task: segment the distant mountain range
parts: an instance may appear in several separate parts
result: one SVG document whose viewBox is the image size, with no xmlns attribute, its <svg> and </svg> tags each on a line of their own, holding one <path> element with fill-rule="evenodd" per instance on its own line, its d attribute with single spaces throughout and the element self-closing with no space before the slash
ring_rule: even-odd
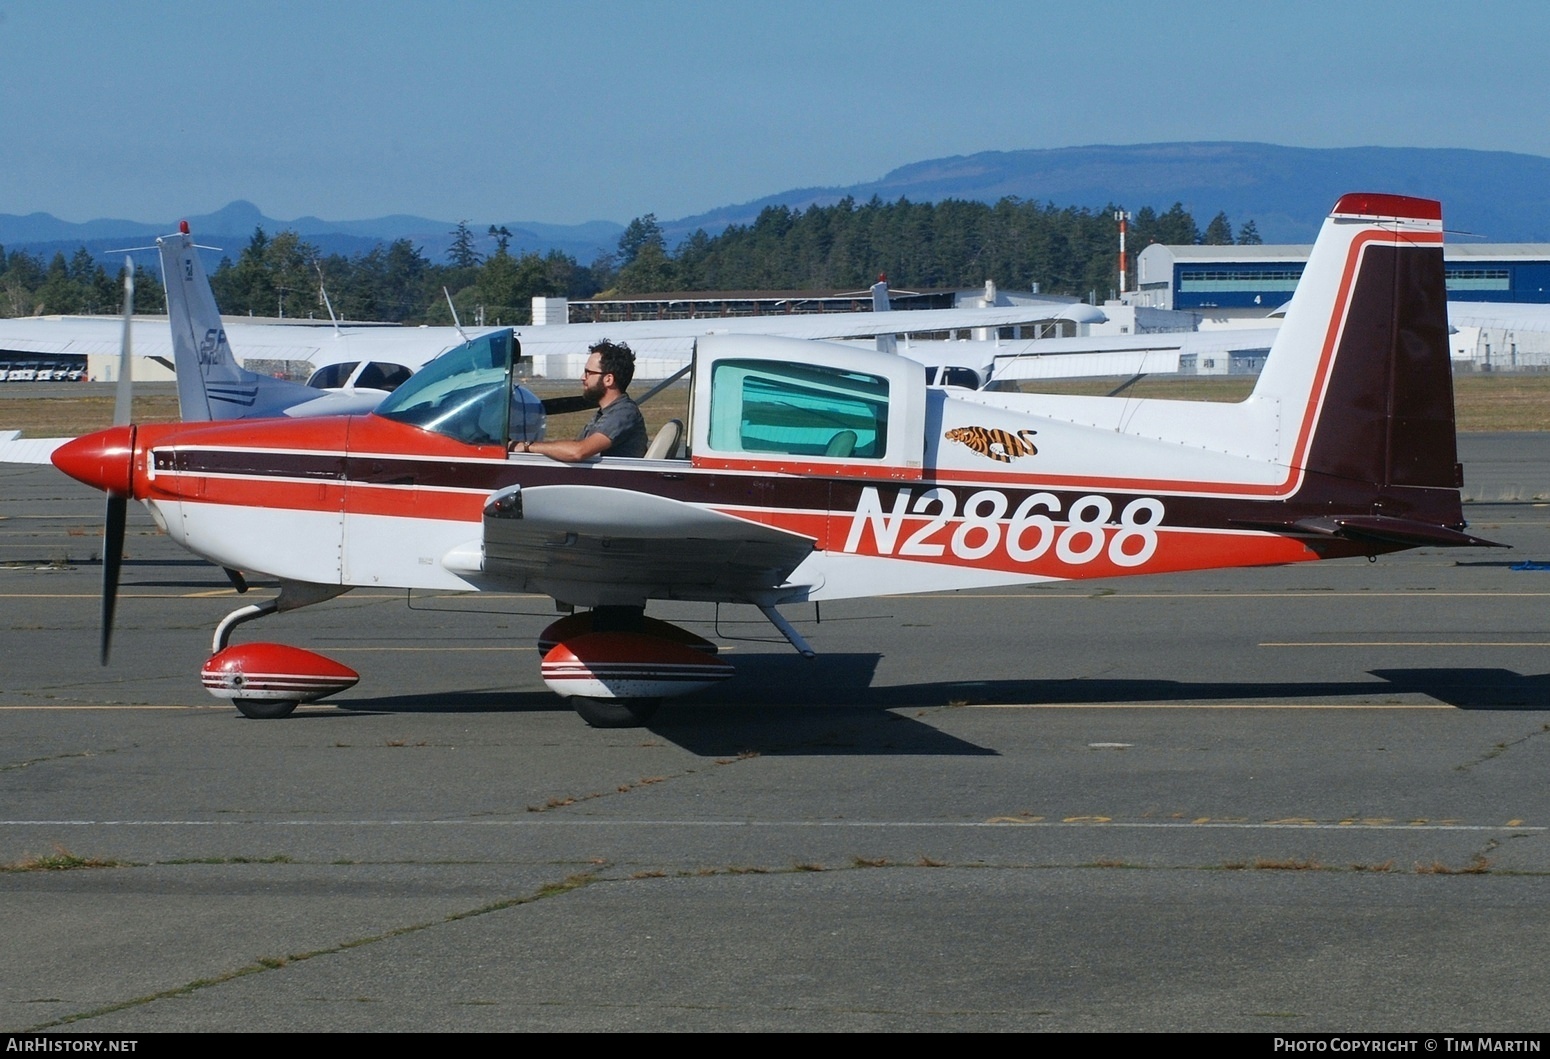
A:
<svg viewBox="0 0 1550 1059">
<path fill-rule="evenodd" d="M 186 218 L 198 243 L 221 248 L 221 253 L 210 255 L 212 267 L 223 255 L 235 260 L 260 226 L 268 235 L 291 229 L 326 254 L 338 253 L 351 256 L 368 252 L 378 244 L 406 238 L 433 260 L 444 261 L 458 220 L 443 221 L 407 215 L 392 215 L 365 220 L 329 221 L 310 216 L 287 221 L 266 216 L 255 204 L 238 200 L 213 213 L 150 223 L 106 218 L 82 223 L 65 222 L 43 212 L 23 216 L 0 214 L 0 246 L 50 257 L 58 250 L 68 255 L 84 245 L 100 258 L 115 249 L 147 244 L 155 237 L 175 230 L 178 221 Z M 494 240 L 486 234 L 492 224 L 512 232 L 511 252 L 562 250 L 584 264 L 616 248 L 625 226 L 604 220 L 575 225 L 561 225 L 527 221 L 468 221 L 484 253 L 494 251 Z"/>
<path fill-rule="evenodd" d="M 1550 158 L 1505 152 L 1409 148 L 1292 148 L 1259 143 L 1201 142 L 989 152 L 924 161 L 897 168 L 876 181 L 848 186 L 795 189 L 661 224 L 670 247 L 699 227 L 714 235 L 731 223 L 750 224 L 766 206 L 829 205 L 845 198 L 926 201 L 954 198 L 993 202 L 1005 196 L 1099 210 L 1111 204 L 1134 210 L 1149 205 L 1160 212 L 1181 201 L 1202 228 L 1220 210 L 1237 226 L 1252 218 L 1265 242 L 1311 243 L 1328 208 L 1346 191 L 1379 191 L 1442 199 L 1447 228 L 1493 242 L 1550 241 Z M 406 237 L 433 260 L 444 260 L 457 221 L 398 215 L 355 221 L 327 221 L 310 216 L 288 221 L 267 217 L 252 203 L 237 201 L 212 214 L 187 217 L 199 242 L 220 246 L 235 259 L 257 226 L 272 234 L 290 228 L 327 253 L 362 254 L 378 243 Z M 48 255 L 85 245 L 97 255 L 171 231 L 177 220 L 152 223 L 106 219 L 74 224 L 37 212 L 28 216 L 0 215 L 0 246 Z M 494 248 L 485 232 L 492 223 L 511 230 L 513 251 L 560 249 L 584 264 L 616 248 L 624 225 L 606 220 L 574 225 L 480 219 L 469 222 L 485 251 Z"/>
<path fill-rule="evenodd" d="M 798 189 L 664 224 L 670 243 L 700 226 L 713 233 L 732 223 L 747 224 L 767 205 L 828 205 L 850 196 L 863 203 L 869 199 L 931 201 L 952 198 L 992 202 L 1009 195 L 1036 202 L 1101 209 L 1110 203 L 1133 211 L 1148 205 L 1160 212 L 1181 201 L 1202 229 L 1217 212 L 1225 212 L 1236 227 L 1251 218 L 1266 243 L 1312 243 L 1329 208 L 1347 191 L 1374 191 L 1441 199 L 1448 231 L 1470 233 L 1491 242 L 1550 241 L 1550 157 L 1456 149 L 1384 148 L 1296 148 L 1257 143 L 1201 142 L 989 152 L 924 161 L 901 167 L 872 182 L 843 187 Z"/>
</svg>

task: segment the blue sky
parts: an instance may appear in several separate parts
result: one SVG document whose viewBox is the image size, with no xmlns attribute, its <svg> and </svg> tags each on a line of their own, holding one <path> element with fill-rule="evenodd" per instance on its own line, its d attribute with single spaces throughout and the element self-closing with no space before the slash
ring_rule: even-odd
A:
<svg viewBox="0 0 1550 1059">
<path fill-rule="evenodd" d="M 281 220 L 311 214 L 339 221 L 402 212 L 442 219 L 622 222 L 647 211 L 669 219 L 795 187 L 855 183 L 911 162 L 974 151 L 1187 140 L 1255 140 L 1297 146 L 1441 146 L 1550 155 L 1550 4 L 1522 2 L 1178 2 L 894 2 L 866 4 L 580 0 L 566 2 L 126 2 L 0 0 L 0 213 L 48 212 L 73 222 L 108 216 L 166 222 L 246 198 Z"/>
</svg>

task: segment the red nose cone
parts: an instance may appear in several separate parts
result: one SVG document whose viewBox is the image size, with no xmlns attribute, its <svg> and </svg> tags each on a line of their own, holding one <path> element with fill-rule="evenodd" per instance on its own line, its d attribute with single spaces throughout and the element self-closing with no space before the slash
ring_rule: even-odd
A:
<svg viewBox="0 0 1550 1059">
<path fill-rule="evenodd" d="M 132 466 L 135 429 L 133 425 L 121 425 L 72 440 L 53 452 L 52 461 L 57 468 L 73 478 L 110 494 L 127 497 L 132 492 Z"/>
</svg>

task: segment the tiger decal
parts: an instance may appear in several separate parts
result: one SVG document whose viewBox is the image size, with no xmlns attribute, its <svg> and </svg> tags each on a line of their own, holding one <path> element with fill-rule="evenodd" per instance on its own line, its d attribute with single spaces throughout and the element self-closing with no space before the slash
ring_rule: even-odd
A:
<svg viewBox="0 0 1550 1059">
<path fill-rule="evenodd" d="M 1038 451 L 1031 438 L 1038 432 L 1029 428 L 1015 432 L 979 426 L 968 426 L 948 430 L 944 436 L 949 440 L 963 444 L 981 455 L 1003 463 L 1009 463 L 1016 457 L 1036 455 Z"/>
</svg>

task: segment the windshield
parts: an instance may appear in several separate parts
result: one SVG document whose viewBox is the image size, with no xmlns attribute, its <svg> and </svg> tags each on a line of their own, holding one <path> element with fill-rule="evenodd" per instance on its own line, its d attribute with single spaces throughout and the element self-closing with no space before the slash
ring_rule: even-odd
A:
<svg viewBox="0 0 1550 1059">
<path fill-rule="evenodd" d="M 473 445 L 506 444 L 513 334 L 508 328 L 478 338 L 438 356 L 385 399 L 374 414 L 424 428 Z"/>
</svg>

